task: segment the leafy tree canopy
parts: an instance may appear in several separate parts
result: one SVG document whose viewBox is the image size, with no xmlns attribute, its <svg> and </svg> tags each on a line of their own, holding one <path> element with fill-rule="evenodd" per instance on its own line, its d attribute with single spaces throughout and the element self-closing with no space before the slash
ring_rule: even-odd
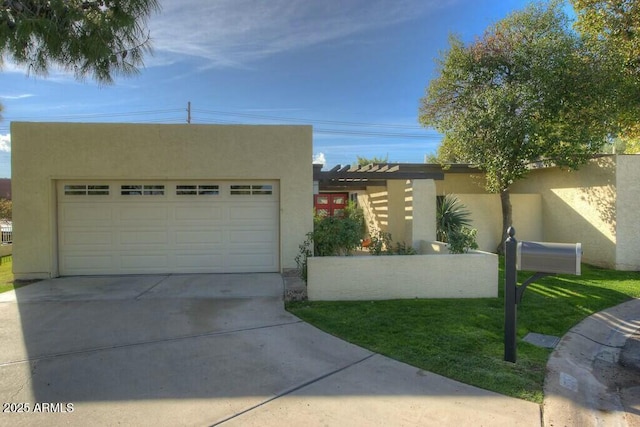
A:
<svg viewBox="0 0 640 427">
<path fill-rule="evenodd" d="M 476 164 L 487 173 L 487 189 L 494 192 L 503 191 L 526 174 L 531 164 L 539 162 L 576 168 L 599 150 L 612 128 L 611 112 L 618 81 L 607 67 L 607 63 L 586 52 L 578 36 L 568 30 L 568 21 L 557 3 L 546 5 L 532 5 L 525 10 L 513 14 L 489 28 L 481 38 L 467 45 L 453 35 L 450 40 L 450 48 L 439 61 L 437 77 L 431 81 L 421 102 L 420 121 L 424 126 L 432 126 L 445 136 L 439 151 L 440 158 Z"/>
<path fill-rule="evenodd" d="M 486 186 L 489 191 L 501 193 L 503 209 L 503 231 L 511 222 L 511 208 L 508 190 L 512 183 L 524 177 L 532 165 L 537 163 L 577 168 L 598 151 L 614 128 L 617 111 L 616 94 L 620 87 L 619 74 L 614 72 L 610 62 L 584 48 L 581 38 L 569 29 L 569 23 L 558 1 L 547 4 L 534 4 L 522 11 L 514 13 L 486 30 L 482 37 L 466 46 L 458 37 L 451 37 L 449 50 L 443 53 L 438 64 L 438 76 L 431 81 L 421 102 L 419 120 L 425 126 L 433 127 L 445 136 L 439 150 L 439 158 L 452 162 L 473 163 L 486 173 Z"/>
<path fill-rule="evenodd" d="M 578 18 L 574 26 L 584 38 L 588 47 L 599 55 L 608 57 L 613 64 L 618 67 L 625 78 L 625 87 L 617 93 L 621 110 L 618 120 L 620 127 L 619 135 L 626 143 L 626 152 L 638 152 L 637 148 L 640 143 L 640 0 L 571 0 Z"/>
<path fill-rule="evenodd" d="M 640 77 L 640 0 L 570 0 L 577 15 L 576 29 L 584 35 L 591 37 L 591 42 L 605 42 L 620 53 L 623 60 L 622 64 Z"/>
<path fill-rule="evenodd" d="M 46 75 L 53 64 L 73 73 L 78 80 L 90 75 L 97 83 L 112 84 L 114 75 L 121 74 L 126 75 L 138 72 L 138 67 L 143 64 L 143 53 L 150 51 L 149 36 L 145 28 L 146 21 L 151 13 L 159 10 L 159 0 L 5 0 L 0 5 L 0 66 L 7 58 L 37 75 Z"/>
<path fill-rule="evenodd" d="M 365 166 L 370 164 L 383 163 L 387 163 L 388 161 L 388 155 L 383 158 L 381 157 L 375 157 L 369 158 L 358 156 L 357 157 L 357 165 L 360 166 Z"/>
</svg>

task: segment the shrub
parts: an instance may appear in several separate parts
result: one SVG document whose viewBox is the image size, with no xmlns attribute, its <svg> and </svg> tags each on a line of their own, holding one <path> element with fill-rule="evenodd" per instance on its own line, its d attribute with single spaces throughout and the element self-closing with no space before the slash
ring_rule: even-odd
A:
<svg viewBox="0 0 640 427">
<path fill-rule="evenodd" d="M 368 248 L 371 255 L 414 255 L 417 253 L 415 249 L 403 242 L 397 242 L 395 246 L 392 243 L 392 238 L 390 233 L 381 231 L 379 231 L 371 237 L 371 242 Z"/>
<path fill-rule="evenodd" d="M 392 254 L 397 255 L 416 255 L 417 253 L 415 249 L 411 246 L 407 245 L 403 242 L 397 242 L 393 250 Z"/>
<path fill-rule="evenodd" d="M 388 250 L 391 246 L 391 234 L 380 230 L 371 236 L 371 241 L 367 249 L 368 249 L 371 255 L 379 255 L 386 254 Z"/>
<path fill-rule="evenodd" d="M 300 277 L 306 282 L 307 278 L 307 258 L 310 256 L 340 256 L 351 255 L 360 245 L 365 233 L 364 216 L 361 209 L 357 208 L 353 202 L 349 202 L 341 216 L 324 216 L 314 215 L 314 228 L 313 232 L 307 233 L 305 241 L 299 245 L 299 253 L 295 258 Z"/>
<path fill-rule="evenodd" d="M 461 227 L 460 229 L 450 233 L 448 237 L 449 237 L 448 248 L 450 253 L 455 254 L 459 254 L 466 253 L 470 250 L 478 249 L 478 245 L 476 239 L 477 230 L 466 227 Z"/>
<path fill-rule="evenodd" d="M 355 203 L 349 202 L 345 208 L 341 216 L 314 216 L 314 229 L 312 237 L 314 248 L 314 254 L 317 256 L 330 256 L 349 255 L 360 246 L 362 240 L 365 234 L 364 215 L 361 209 L 356 207 Z"/>
<path fill-rule="evenodd" d="M 298 272 L 299 277 L 306 282 L 308 277 L 307 270 L 307 258 L 313 255 L 311 248 L 313 241 L 313 232 L 308 232 L 305 240 L 299 246 L 299 254 L 295 258 L 297 266 Z"/>
<path fill-rule="evenodd" d="M 440 198 L 438 198 L 436 218 L 437 220 L 437 227 L 436 236 L 437 240 L 445 243 L 449 242 L 451 234 L 458 232 L 464 227 L 471 227 L 470 217 L 470 213 L 466 208 L 455 196 L 450 194 Z"/>
</svg>

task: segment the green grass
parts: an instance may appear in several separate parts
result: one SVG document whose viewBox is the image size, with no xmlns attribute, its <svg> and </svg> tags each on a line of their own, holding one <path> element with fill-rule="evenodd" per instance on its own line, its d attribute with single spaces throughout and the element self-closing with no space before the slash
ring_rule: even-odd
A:
<svg viewBox="0 0 640 427">
<path fill-rule="evenodd" d="M 640 272 L 619 272 L 583 265 L 582 276 L 558 276 L 544 278 L 529 286 L 518 309 L 518 358 L 516 364 L 504 362 L 504 308 L 503 297 L 504 277 L 503 258 L 500 267 L 499 297 L 484 299 L 454 299 L 373 301 L 357 302 L 300 302 L 287 304 L 287 309 L 295 315 L 325 331 L 360 346 L 423 369 L 469 384 L 511 396 L 541 403 L 546 364 L 551 351 L 531 345 L 520 340 L 529 332 L 563 336 L 569 329 L 587 316 L 635 297 L 640 297 Z M 522 271 L 519 275 L 519 284 L 531 275 Z"/>
<path fill-rule="evenodd" d="M 12 271 L 12 256 L 10 255 L 0 258 L 0 293 L 1 293 L 16 289 L 29 284 L 36 281 L 15 281 Z"/>
</svg>

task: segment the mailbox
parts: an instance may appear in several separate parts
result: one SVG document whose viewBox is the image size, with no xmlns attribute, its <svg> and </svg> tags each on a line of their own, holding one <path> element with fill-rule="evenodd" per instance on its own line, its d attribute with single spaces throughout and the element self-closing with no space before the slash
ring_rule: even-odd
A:
<svg viewBox="0 0 640 427">
<path fill-rule="evenodd" d="M 573 244 L 559 243 L 535 242 L 522 241 L 517 243 L 516 258 L 516 269 L 544 273 L 572 274 L 577 275 L 581 275 L 581 259 L 582 251 L 580 243 Z"/>
</svg>

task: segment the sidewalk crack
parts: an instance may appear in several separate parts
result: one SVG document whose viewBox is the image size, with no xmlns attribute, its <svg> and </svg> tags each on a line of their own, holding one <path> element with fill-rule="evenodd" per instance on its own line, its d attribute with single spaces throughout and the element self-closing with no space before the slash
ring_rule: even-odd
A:
<svg viewBox="0 0 640 427">
<path fill-rule="evenodd" d="M 34 361 L 30 370 L 30 374 L 29 375 L 19 388 L 11 395 L 10 399 L 13 401 L 17 398 L 25 387 L 31 382 L 33 382 L 33 378 L 36 372 L 37 367 L 38 363 L 37 361 Z"/>
</svg>

